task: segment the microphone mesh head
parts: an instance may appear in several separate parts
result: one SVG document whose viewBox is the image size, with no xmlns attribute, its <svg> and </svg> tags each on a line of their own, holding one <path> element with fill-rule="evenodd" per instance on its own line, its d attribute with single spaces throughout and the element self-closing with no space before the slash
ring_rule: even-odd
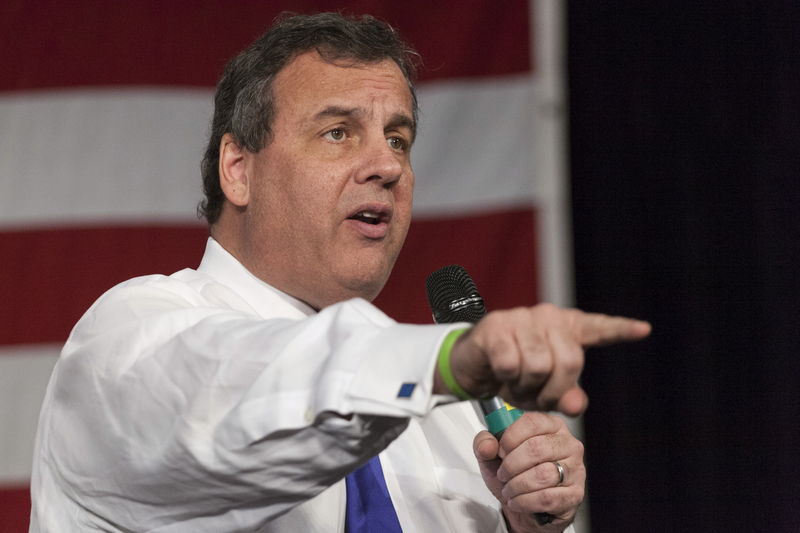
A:
<svg viewBox="0 0 800 533">
<path fill-rule="evenodd" d="M 476 322 L 486 314 L 485 304 L 470 276 L 463 267 L 456 265 L 451 265 L 442 268 L 429 275 L 426 281 L 428 299 L 435 323 Z"/>
</svg>

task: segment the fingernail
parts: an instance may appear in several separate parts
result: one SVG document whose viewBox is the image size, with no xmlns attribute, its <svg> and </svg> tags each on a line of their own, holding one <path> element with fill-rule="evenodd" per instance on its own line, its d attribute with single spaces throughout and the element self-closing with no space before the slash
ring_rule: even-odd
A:
<svg viewBox="0 0 800 533">
<path fill-rule="evenodd" d="M 490 453 L 486 453 L 484 450 L 485 446 L 488 445 L 489 440 L 488 439 L 478 443 L 477 448 L 478 452 L 482 457 L 483 459 L 488 460 L 493 459 L 492 455 Z"/>
</svg>

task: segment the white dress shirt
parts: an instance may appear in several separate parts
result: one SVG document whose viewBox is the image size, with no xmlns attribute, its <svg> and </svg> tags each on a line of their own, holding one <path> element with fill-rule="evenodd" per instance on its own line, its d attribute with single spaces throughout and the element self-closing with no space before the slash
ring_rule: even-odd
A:
<svg viewBox="0 0 800 533">
<path fill-rule="evenodd" d="M 343 532 L 345 509 L 344 476 L 378 451 L 390 493 L 404 532 L 505 532 L 498 503 L 482 482 L 470 444 L 481 426 L 469 402 L 433 406 L 452 399 L 431 395 L 433 368 L 440 342 L 454 326 L 397 324 L 365 300 L 350 300 L 317 312 L 256 278 L 211 238 L 199 269 L 132 279 L 106 292 L 82 317 L 67 340 L 48 387 L 39 423 L 32 481 L 31 532 L 114 531 L 193 532 Z M 397 397 L 403 383 L 416 384 L 410 398 Z"/>
</svg>

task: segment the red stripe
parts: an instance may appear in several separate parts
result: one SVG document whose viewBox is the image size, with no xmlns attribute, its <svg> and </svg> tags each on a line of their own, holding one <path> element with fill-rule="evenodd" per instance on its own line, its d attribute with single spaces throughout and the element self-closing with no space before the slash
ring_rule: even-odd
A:
<svg viewBox="0 0 800 533">
<path fill-rule="evenodd" d="M 0 296 L 3 302 L 12 302 L 0 307 L 0 344 L 63 342 L 74 324 L 92 302 L 110 287 L 131 277 L 154 273 L 171 273 L 187 266 L 197 266 L 204 248 L 207 231 L 203 226 L 183 226 L 105 227 L 1 232 L 0 237 L 0 257 L 7 258 L 0 279 Z"/>
<path fill-rule="evenodd" d="M 387 1 L 352 1 L 342 10 L 342 2 L 333 0 L 213 1 L 148 1 L 128 2 L 85 0 L 81 2 L 6 0 L 0 8 L 0 47 L 3 67 L 0 71 L 0 91 L 60 87 L 118 85 L 157 85 L 214 86 L 227 60 L 261 34 L 278 13 L 286 10 L 304 13 L 326 10 L 341 10 L 352 14 L 370 13 L 395 25 L 404 37 L 418 49 L 425 61 L 422 79 L 501 75 L 529 71 L 528 9 L 526 0 L 508 0 L 500 4 L 490 0 L 462 2 L 455 11 L 449 2 L 412 1 L 401 4 Z"/>
<path fill-rule="evenodd" d="M 0 344 L 63 342 L 76 321 L 97 297 L 117 283 L 135 276 L 156 273 L 168 274 L 186 267 L 196 267 L 203 252 L 207 232 L 203 226 L 122 226 L 0 232 L 0 257 L 5 258 L 0 281 L 0 297 L 5 304 L 0 307 Z M 435 269 L 450 263 L 462 264 L 471 273 L 491 309 L 529 303 L 535 300 L 535 248 L 532 210 L 518 210 L 444 220 L 416 221 L 390 281 L 377 303 L 393 317 L 406 322 L 429 322 L 424 286 L 425 277 Z"/>
<path fill-rule="evenodd" d="M 28 533 L 31 503 L 29 491 L 29 487 L 0 487 L 0 533 Z"/>
</svg>

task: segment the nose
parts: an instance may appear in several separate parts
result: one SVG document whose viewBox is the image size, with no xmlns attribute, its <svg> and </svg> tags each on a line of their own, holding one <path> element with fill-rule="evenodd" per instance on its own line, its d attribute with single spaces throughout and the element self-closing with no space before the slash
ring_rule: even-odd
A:
<svg viewBox="0 0 800 533">
<path fill-rule="evenodd" d="M 385 137 L 382 135 L 371 140 L 365 148 L 361 165 L 356 175 L 356 181 L 359 183 L 376 182 L 381 184 L 385 187 L 391 187 L 402 177 L 407 165 L 408 154 L 399 152 L 392 148 Z"/>
</svg>

